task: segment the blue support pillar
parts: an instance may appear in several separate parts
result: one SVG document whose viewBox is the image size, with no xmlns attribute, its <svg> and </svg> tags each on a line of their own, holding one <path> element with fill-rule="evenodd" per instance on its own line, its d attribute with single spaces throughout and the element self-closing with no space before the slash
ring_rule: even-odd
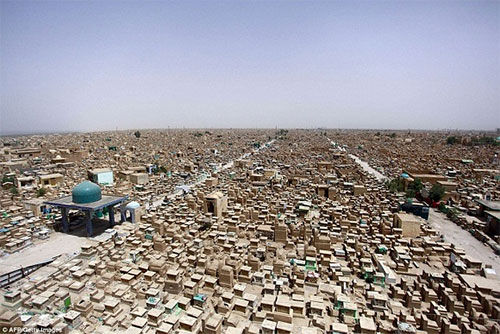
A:
<svg viewBox="0 0 500 334">
<path fill-rule="evenodd" d="M 122 205 L 120 209 L 121 217 L 121 221 L 122 223 L 126 221 L 126 211 L 123 205 Z"/>
<path fill-rule="evenodd" d="M 69 231 L 68 215 L 68 211 L 70 211 L 66 208 L 61 208 L 62 220 L 63 229 L 64 233 L 68 233 Z"/>
<path fill-rule="evenodd" d="M 85 211 L 85 218 L 87 234 L 88 237 L 92 237 L 93 235 L 92 217 L 93 211 L 89 210 Z"/>
<path fill-rule="evenodd" d="M 115 223 L 114 210 L 113 206 L 109 206 L 108 209 L 109 214 L 109 218 L 110 226 L 113 227 Z"/>
</svg>

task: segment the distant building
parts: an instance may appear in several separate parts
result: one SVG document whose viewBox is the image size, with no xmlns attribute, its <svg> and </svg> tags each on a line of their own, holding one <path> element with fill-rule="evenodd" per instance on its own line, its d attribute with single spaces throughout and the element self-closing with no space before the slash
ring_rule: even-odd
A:
<svg viewBox="0 0 500 334">
<path fill-rule="evenodd" d="M 39 198 L 35 198 L 24 201 L 23 204 L 24 208 L 33 212 L 34 215 L 38 217 L 41 216 L 46 208 L 46 204 L 45 204 L 43 199 Z"/>
<path fill-rule="evenodd" d="M 113 172 L 111 169 L 107 168 L 98 168 L 100 169 L 96 169 L 90 170 L 88 172 L 88 179 L 93 182 L 102 185 L 113 185 Z"/>
<path fill-rule="evenodd" d="M 227 196 L 224 195 L 220 192 L 214 192 L 206 196 L 205 200 L 206 208 L 206 212 L 212 213 L 218 219 L 222 218 L 222 213 L 226 211 L 227 209 Z"/>
<path fill-rule="evenodd" d="M 40 175 L 39 178 L 40 181 L 39 182 L 40 186 L 44 187 L 45 186 L 55 186 L 63 182 L 63 175 L 58 173 L 56 173 L 54 174 Z"/>
<path fill-rule="evenodd" d="M 407 172 L 407 173 L 412 180 L 419 179 L 423 182 L 428 182 L 432 184 L 436 184 L 439 181 L 447 181 L 447 177 L 443 175 L 433 174 L 424 172 L 416 171 L 418 172 L 411 171 L 413 172 Z"/>
<path fill-rule="evenodd" d="M 144 184 L 148 183 L 149 178 L 147 173 L 132 173 L 130 176 L 130 181 L 135 184 Z"/>
<path fill-rule="evenodd" d="M 22 176 L 16 178 L 16 185 L 18 189 L 27 189 L 25 190 L 33 189 L 35 186 L 36 188 L 36 179 L 32 176 Z"/>
<path fill-rule="evenodd" d="M 393 228 L 398 228 L 402 230 L 402 237 L 416 237 L 420 235 L 420 229 L 422 220 L 418 217 L 412 214 L 405 213 L 399 212 L 394 215 Z"/>
<path fill-rule="evenodd" d="M 500 201 L 476 200 L 480 207 L 479 210 L 478 215 L 485 218 L 487 223 L 486 228 L 486 233 L 494 237 L 496 236 L 500 236 Z"/>
</svg>

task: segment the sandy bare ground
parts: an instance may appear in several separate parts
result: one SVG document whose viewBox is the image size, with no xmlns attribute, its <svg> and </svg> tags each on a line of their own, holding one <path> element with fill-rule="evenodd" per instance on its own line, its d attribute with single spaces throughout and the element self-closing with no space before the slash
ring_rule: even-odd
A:
<svg viewBox="0 0 500 334">
<path fill-rule="evenodd" d="M 429 221 L 430 225 L 444 235 L 446 241 L 452 243 L 456 246 L 462 248 L 466 251 L 466 254 L 476 259 L 481 261 L 485 264 L 490 264 L 500 277 L 500 256 L 494 254 L 493 249 L 474 238 L 470 233 L 451 221 L 443 214 L 433 209 L 430 210 Z"/>
<path fill-rule="evenodd" d="M 51 234 L 49 239 L 41 241 L 38 241 L 33 245 L 27 247 L 18 252 L 11 254 L 7 254 L 0 258 L 0 275 L 17 269 L 48 260 L 56 256 L 80 251 L 80 247 L 85 244 L 93 244 L 93 242 L 86 238 L 79 237 L 57 232 Z"/>
<path fill-rule="evenodd" d="M 362 169 L 375 176 L 376 179 L 380 181 L 383 181 L 387 179 L 388 178 L 373 168 L 366 162 L 362 160 L 358 157 L 352 154 L 349 154 L 350 157 L 358 164 L 362 167 Z"/>
</svg>

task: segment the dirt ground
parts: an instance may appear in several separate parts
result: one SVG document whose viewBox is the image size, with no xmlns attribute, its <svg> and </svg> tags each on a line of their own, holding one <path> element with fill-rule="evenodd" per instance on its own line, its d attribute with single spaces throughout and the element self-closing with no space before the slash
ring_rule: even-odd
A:
<svg viewBox="0 0 500 334">
<path fill-rule="evenodd" d="M 388 178 L 370 166 L 367 162 L 363 161 L 358 157 L 352 154 L 349 154 L 350 157 L 366 171 L 371 174 L 374 175 L 377 180 L 382 181 L 386 180 Z"/>
<path fill-rule="evenodd" d="M 49 239 L 41 241 L 38 241 L 33 245 L 27 247 L 18 252 L 11 254 L 7 254 L 0 258 L 0 274 L 3 274 L 19 268 L 22 266 L 24 267 L 48 260 L 58 255 L 76 252 L 80 251 L 81 246 L 85 244 L 93 244 L 89 239 L 57 232 L 51 234 Z"/>
<path fill-rule="evenodd" d="M 493 249 L 474 238 L 470 233 L 451 221 L 443 214 L 431 208 L 428 222 L 432 227 L 441 232 L 444 236 L 446 241 L 454 244 L 458 247 L 462 248 L 472 257 L 483 262 L 485 264 L 490 264 L 500 278 L 500 256 L 494 254 Z"/>
</svg>

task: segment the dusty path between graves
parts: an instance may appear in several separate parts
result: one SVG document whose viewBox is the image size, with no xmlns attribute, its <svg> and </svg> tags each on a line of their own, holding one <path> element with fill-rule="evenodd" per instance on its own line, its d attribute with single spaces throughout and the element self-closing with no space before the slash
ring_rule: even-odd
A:
<svg viewBox="0 0 500 334">
<path fill-rule="evenodd" d="M 463 248 L 466 252 L 466 254 L 477 260 L 481 261 L 485 264 L 490 264 L 495 271 L 500 275 L 500 256 L 494 254 L 492 249 L 473 237 L 470 233 L 451 221 L 443 214 L 433 209 L 430 209 L 429 222 L 431 226 L 441 232 L 444 236 L 446 241 L 452 243 L 458 247 Z"/>
<path fill-rule="evenodd" d="M 352 154 L 349 154 L 349 157 L 353 159 L 356 163 L 362 167 L 362 169 L 375 176 L 376 179 L 380 181 L 384 181 L 384 180 L 388 179 L 388 178 L 373 168 L 366 162 L 362 160 L 358 157 Z"/>
<path fill-rule="evenodd" d="M 375 169 L 371 167 L 368 163 L 362 160 L 357 156 L 353 154 L 349 154 L 349 157 L 354 160 L 357 164 L 361 166 L 363 170 L 375 176 L 376 179 L 380 181 L 384 181 L 388 179 L 388 177 L 387 177 Z M 336 146 L 337 144 L 333 141 L 330 139 L 327 140 L 333 145 Z"/>
<path fill-rule="evenodd" d="M 443 214 L 431 208 L 428 221 L 431 226 L 442 234 L 443 234 L 446 241 L 452 243 L 458 247 L 463 248 L 469 256 L 491 266 L 500 276 L 500 256 L 494 254 L 492 249 L 473 237 L 471 234 L 454 223 Z M 388 179 L 387 177 L 371 167 L 367 162 L 363 161 L 353 154 L 348 155 L 366 171 L 373 174 L 378 180 L 384 180 Z M 334 141 L 329 140 L 333 145 Z"/>
<path fill-rule="evenodd" d="M 261 146 L 254 152 L 248 152 L 239 157 L 238 159 L 232 160 L 225 164 L 221 168 L 217 168 L 217 172 L 219 172 L 233 167 L 235 160 L 239 160 L 248 158 L 252 153 L 257 153 L 262 150 L 272 145 L 276 140 L 275 138 Z M 165 197 L 171 200 L 172 199 L 182 194 L 184 190 L 178 189 L 168 194 L 163 195 L 160 197 Z M 184 185 L 188 190 L 204 182 L 206 178 L 200 178 L 193 183 Z M 163 198 L 157 200 L 152 203 L 152 207 L 156 207 L 160 206 L 163 202 Z"/>
<path fill-rule="evenodd" d="M 49 260 L 54 257 L 59 255 L 75 253 L 81 251 L 81 246 L 87 244 L 93 244 L 89 239 L 70 235 L 58 232 L 55 232 L 51 234 L 49 239 L 36 243 L 12 254 L 7 254 L 0 258 L 0 275 L 18 269 L 22 266 L 24 267 Z"/>
</svg>

